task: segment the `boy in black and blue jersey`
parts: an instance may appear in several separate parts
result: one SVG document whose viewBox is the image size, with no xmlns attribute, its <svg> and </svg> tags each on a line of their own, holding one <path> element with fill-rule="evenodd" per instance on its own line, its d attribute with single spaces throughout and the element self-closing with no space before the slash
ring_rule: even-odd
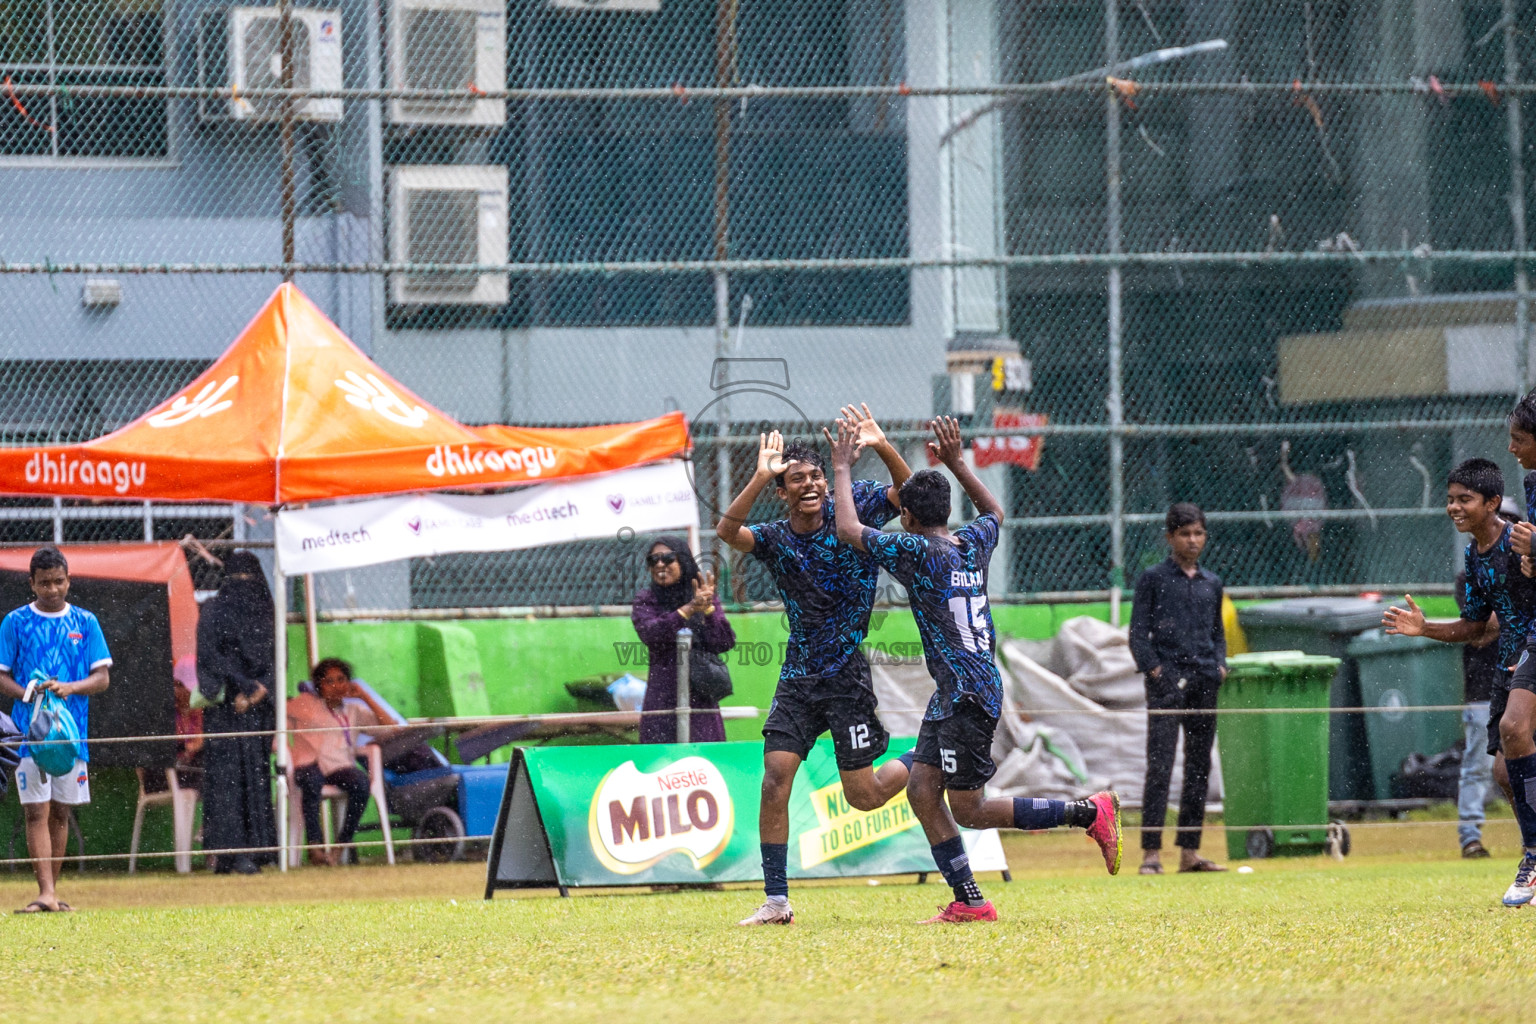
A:
<svg viewBox="0 0 1536 1024">
<path fill-rule="evenodd" d="M 1536 655 L 1536 635 L 1531 635 L 1510 677 L 1506 692 L 1490 701 L 1490 741 L 1497 734 L 1498 752 L 1503 756 L 1495 763 L 1494 775 L 1510 796 L 1521 833 L 1523 854 L 1514 880 L 1502 898 L 1506 906 L 1524 906 L 1536 898 Z M 1525 481 L 1528 518 L 1536 513 L 1536 467 L 1536 391 L 1523 397 L 1509 416 L 1509 451 L 1528 472 Z M 1533 526 L 1524 522 L 1511 529 L 1511 547 L 1522 556 L 1521 575 L 1530 578 L 1536 571 L 1531 562 Z"/>
<path fill-rule="evenodd" d="M 1512 670 L 1522 662 L 1536 611 L 1536 582 L 1522 574 L 1515 544 L 1516 530 L 1498 515 L 1504 492 L 1502 472 L 1493 461 L 1479 458 L 1463 461 L 1448 475 L 1446 511 L 1458 531 L 1471 537 L 1465 552 L 1465 581 L 1461 598 L 1461 618 L 1444 622 L 1428 621 L 1410 595 L 1407 599 L 1408 609 L 1390 608 L 1383 617 L 1386 633 L 1426 637 L 1448 643 L 1476 643 L 1486 639 L 1492 617 L 1497 616 L 1497 647 L 1501 676 L 1490 692 L 1488 751 L 1496 756 L 1494 774 L 1510 795 L 1527 849 L 1536 846 L 1536 818 L 1524 785 L 1511 787 L 1527 765 L 1519 743 L 1506 744 L 1502 737 L 1506 708 L 1512 697 Z M 1529 887 L 1518 878 L 1504 899 L 1511 906 L 1530 901 Z M 1513 747 L 1519 764 L 1510 765 L 1508 747 Z M 1536 771 L 1535 755 L 1530 766 Z"/>
<path fill-rule="evenodd" d="M 862 447 L 855 424 L 840 420 L 833 448 L 837 533 L 846 544 L 868 554 L 906 588 L 923 643 L 926 662 L 936 686 L 920 728 L 907 788 L 912 808 L 924 828 L 940 871 L 954 891 L 955 900 L 927 923 L 955 923 L 997 920 L 996 910 L 976 885 L 958 827 L 1042 830 L 1065 824 L 1086 828 L 1100 846 L 1111 875 L 1119 869 L 1121 835 L 1117 796 L 1108 792 L 1071 802 L 1030 799 L 986 799 L 983 787 L 996 771 L 991 756 L 993 737 L 1002 708 L 1002 683 L 994 660 L 995 638 L 987 598 L 988 569 L 1003 517 L 1001 506 L 965 463 L 958 424 L 950 417 L 933 422 L 936 441 L 928 447 L 955 475 L 981 515 L 952 535 L 947 528 L 951 509 L 950 485 L 942 475 L 929 469 L 913 475 L 899 489 L 903 533 L 886 533 L 859 522 L 853 511 L 851 469 Z"/>
<path fill-rule="evenodd" d="M 830 731 L 845 798 L 853 808 L 869 811 L 881 807 L 907 784 L 909 757 L 873 766 L 888 748 L 888 735 L 878 717 L 870 669 L 859 647 L 868 633 L 880 568 L 869 555 L 838 541 L 821 451 L 800 441 L 786 445 L 778 431 L 761 437 L 757 468 L 751 480 L 721 517 L 715 532 L 728 545 L 759 560 L 772 576 L 781 594 L 790 628 L 786 657 L 764 727 L 764 770 L 759 819 L 765 902 L 740 925 L 789 924 L 795 919 L 787 897 L 789 802 L 795 775 L 821 733 Z M 874 449 L 885 463 L 894 484 L 858 480 L 838 502 L 858 521 L 879 526 L 896 516 L 896 490 L 911 474 L 903 459 L 885 437 L 866 406 L 841 410 L 861 443 Z M 748 527 L 745 523 L 756 499 L 771 483 L 788 510 L 785 518 Z"/>
</svg>

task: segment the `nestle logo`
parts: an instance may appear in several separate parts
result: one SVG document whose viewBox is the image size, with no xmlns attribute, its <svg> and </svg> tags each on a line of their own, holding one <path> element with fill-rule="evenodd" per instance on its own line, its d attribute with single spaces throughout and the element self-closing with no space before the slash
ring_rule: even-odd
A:
<svg viewBox="0 0 1536 1024">
<path fill-rule="evenodd" d="M 616 514 L 622 513 L 625 505 L 625 497 L 621 494 L 615 494 L 607 496 L 607 503 L 611 510 Z"/>
</svg>

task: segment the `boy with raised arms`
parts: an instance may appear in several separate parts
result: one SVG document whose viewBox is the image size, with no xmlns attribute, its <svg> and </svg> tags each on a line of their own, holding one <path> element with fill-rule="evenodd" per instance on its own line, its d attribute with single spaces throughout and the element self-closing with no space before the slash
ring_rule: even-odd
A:
<svg viewBox="0 0 1536 1024">
<path fill-rule="evenodd" d="M 981 515 L 952 535 L 947 528 L 951 510 L 950 483 L 938 472 L 926 469 L 910 477 L 898 489 L 900 516 L 905 533 L 888 533 L 859 522 L 852 513 L 852 467 L 864 445 L 856 424 L 841 419 L 833 445 L 834 505 L 839 540 L 870 557 L 906 587 L 923 643 L 926 662 L 936 686 L 920 728 L 907 788 L 910 804 L 925 830 L 937 867 L 953 889 L 954 900 L 926 923 L 995 922 L 998 913 L 976 884 L 958 827 L 978 829 L 1008 827 L 1032 831 L 1065 825 L 1085 828 L 1099 846 L 1110 874 L 1118 872 L 1121 854 L 1121 831 L 1118 796 L 1106 791 L 1078 801 L 985 797 L 984 787 L 995 771 L 990 749 L 1002 706 L 1002 683 L 994 660 L 995 638 L 986 596 L 989 565 L 1003 517 L 1003 508 L 963 461 L 963 447 L 957 422 L 947 417 L 934 421 L 930 452 L 950 469 Z"/>
<path fill-rule="evenodd" d="M 888 736 L 878 717 L 870 669 L 859 647 L 867 635 L 880 568 L 868 554 L 839 542 L 834 525 L 835 510 L 844 508 L 856 521 L 878 526 L 896 517 L 896 492 L 912 473 L 865 407 L 841 410 L 862 445 L 875 449 L 891 474 L 892 486 L 869 480 L 851 483 L 840 504 L 830 501 L 822 454 L 814 446 L 796 441 L 786 446 L 778 431 L 762 437 L 755 474 L 720 519 L 715 533 L 728 545 L 759 560 L 771 574 L 781 594 L 790 628 L 786 657 L 764 727 L 764 776 L 761 793 L 760 832 L 765 901 L 742 925 L 791 924 L 795 918 L 788 899 L 787 864 L 790 795 L 795 774 L 821 733 L 830 731 L 846 800 L 857 810 L 877 810 L 907 784 L 909 762 L 894 760 L 872 767 L 888 747 Z M 787 517 L 748 528 L 745 524 L 755 501 L 771 482 L 787 509 Z"/>
</svg>

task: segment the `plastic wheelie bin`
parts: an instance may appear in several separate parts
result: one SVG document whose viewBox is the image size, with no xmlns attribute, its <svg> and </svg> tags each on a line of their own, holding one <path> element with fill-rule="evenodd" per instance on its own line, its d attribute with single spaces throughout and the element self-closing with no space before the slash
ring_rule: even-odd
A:
<svg viewBox="0 0 1536 1024">
<path fill-rule="evenodd" d="M 1330 690 L 1330 705 L 1336 707 L 1362 707 L 1358 675 L 1354 661 L 1348 657 L 1348 644 L 1360 633 L 1380 627 L 1387 602 L 1358 598 L 1297 598 L 1239 608 L 1238 616 L 1251 651 L 1297 651 L 1340 659 Z M 1332 714 L 1329 727 L 1330 766 L 1329 799 L 1359 801 L 1388 797 L 1391 793 L 1376 793 L 1372 774 L 1364 715 L 1359 713 Z"/>
<path fill-rule="evenodd" d="M 1371 630 L 1348 644 L 1348 655 L 1357 664 L 1362 706 L 1383 709 L 1365 714 L 1365 725 L 1377 800 L 1393 797 L 1391 778 L 1398 773 L 1403 759 L 1413 753 L 1432 755 L 1448 749 L 1463 736 L 1459 711 L 1415 712 L 1400 710 L 1407 707 L 1461 705 L 1463 694 L 1460 647 L 1420 637 L 1402 637 Z"/>
<path fill-rule="evenodd" d="M 1228 675 L 1219 692 L 1218 737 L 1222 768 L 1225 824 L 1229 858 L 1265 857 L 1280 853 L 1319 853 L 1328 845 L 1329 715 L 1330 689 L 1340 662 L 1338 658 L 1285 651 L 1241 654 L 1228 659 Z M 1341 852 L 1348 852 L 1347 832 L 1334 825 Z M 1254 709 L 1285 709 L 1275 713 L 1252 713 Z"/>
</svg>

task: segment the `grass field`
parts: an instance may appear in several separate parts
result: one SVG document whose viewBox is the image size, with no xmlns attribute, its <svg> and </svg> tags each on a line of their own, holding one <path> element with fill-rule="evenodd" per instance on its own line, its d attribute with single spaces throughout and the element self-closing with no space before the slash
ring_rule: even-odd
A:
<svg viewBox="0 0 1536 1024">
<path fill-rule="evenodd" d="M 64 878 L 77 913 L 0 919 L 8 972 L 6 1017 L 79 1021 L 615 1021 L 966 1021 L 985 1020 L 1190 1021 L 1514 1019 L 1530 1002 L 1522 978 L 1536 948 L 1536 910 L 1507 911 L 1497 901 L 1513 872 L 1514 833 L 1507 820 L 1491 823 L 1486 839 L 1500 856 L 1484 862 L 1461 862 L 1446 824 L 1356 830 L 1353 857 L 1256 861 L 1253 875 L 1137 877 L 1129 849 L 1126 876 L 1107 878 L 1080 835 L 1008 836 L 1006 844 L 1015 880 L 983 882 L 1003 916 L 998 924 L 930 929 L 916 925 L 948 891 L 907 879 L 796 888 L 796 926 L 738 930 L 732 923 L 756 906 L 757 890 L 481 899 L 483 865 L 311 869 L 250 879 L 166 874 Z M 0 880 L 0 905 L 21 906 L 32 892 L 20 874 Z"/>
</svg>

